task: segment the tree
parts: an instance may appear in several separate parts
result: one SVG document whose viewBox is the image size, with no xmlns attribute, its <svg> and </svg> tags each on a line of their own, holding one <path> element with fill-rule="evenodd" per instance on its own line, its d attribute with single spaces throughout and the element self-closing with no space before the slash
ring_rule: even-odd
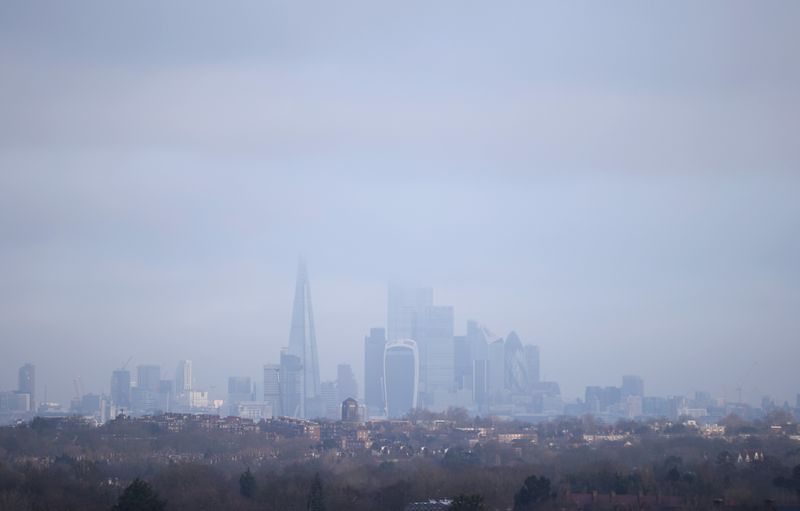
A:
<svg viewBox="0 0 800 511">
<path fill-rule="evenodd" d="M 255 494 L 256 486 L 256 482 L 255 478 L 248 467 L 246 471 L 240 475 L 239 482 L 240 494 L 246 498 L 253 498 Z"/>
<path fill-rule="evenodd" d="M 166 502 L 160 499 L 157 494 L 148 483 L 142 480 L 137 477 L 123 492 L 120 496 L 117 503 L 113 508 L 113 511 L 163 511 L 166 507 Z"/>
<path fill-rule="evenodd" d="M 550 489 L 551 481 L 543 476 L 537 477 L 532 475 L 525 479 L 523 486 L 514 496 L 514 511 L 526 511 L 534 509 L 536 505 L 550 498 Z"/>
<path fill-rule="evenodd" d="M 483 496 L 476 494 L 467 495 L 461 494 L 452 499 L 449 511 L 483 511 L 486 509 L 483 504 Z"/>
<path fill-rule="evenodd" d="M 783 476 L 777 477 L 774 481 L 775 486 L 794 491 L 800 500 L 800 465 L 796 465 L 793 469 L 791 478 L 788 478 Z"/>
<path fill-rule="evenodd" d="M 309 492 L 307 506 L 308 511 L 325 511 L 323 489 L 319 473 L 316 473 Z"/>
</svg>

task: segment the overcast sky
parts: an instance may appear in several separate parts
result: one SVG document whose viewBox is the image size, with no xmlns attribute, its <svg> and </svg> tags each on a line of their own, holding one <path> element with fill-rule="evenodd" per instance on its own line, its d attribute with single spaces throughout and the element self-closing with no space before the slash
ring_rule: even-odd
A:
<svg viewBox="0 0 800 511">
<path fill-rule="evenodd" d="M 336 363 L 350 362 L 363 382 L 363 338 L 371 327 L 385 325 L 387 281 L 432 285 L 437 303 L 455 306 L 457 334 L 474 318 L 502 336 L 514 329 L 526 343 L 540 344 L 544 378 L 559 381 L 566 398 L 581 396 L 586 385 L 618 385 L 622 374 L 641 374 L 650 395 L 685 394 L 701 389 L 733 399 L 738 384 L 753 403 L 769 393 L 783 403 L 800 390 L 800 2 L 348 2 L 49 2 L 9 0 L 0 4 L 0 388 L 13 389 L 20 364 L 36 363 L 40 397 L 67 401 L 74 377 L 80 376 L 87 391 L 108 391 L 111 370 L 124 363 L 161 363 L 170 378 L 179 359 L 193 359 L 197 385 L 222 392 L 228 375 L 259 376 L 261 364 L 277 362 L 280 347 L 287 344 L 297 256 L 308 259 L 323 379 L 334 379 Z"/>
</svg>

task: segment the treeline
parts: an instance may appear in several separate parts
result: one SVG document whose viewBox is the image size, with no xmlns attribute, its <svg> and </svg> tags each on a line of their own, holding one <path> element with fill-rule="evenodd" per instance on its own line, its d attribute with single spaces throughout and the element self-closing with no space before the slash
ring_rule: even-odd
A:
<svg viewBox="0 0 800 511">
<path fill-rule="evenodd" d="M 391 459 L 369 451 L 353 455 L 303 439 L 268 440 L 262 435 L 234 435 L 217 432 L 168 433 L 132 422 L 113 423 L 101 428 L 57 427 L 44 421 L 20 427 L 0 428 L 0 510 L 97 510 L 124 509 L 341 510 L 401 510 L 410 502 L 454 497 L 459 509 L 570 509 L 568 495 L 597 492 L 601 494 L 679 496 L 689 509 L 710 509 L 715 499 L 761 510 L 765 501 L 800 502 L 800 444 L 781 433 L 706 439 L 692 432 L 655 435 L 647 424 L 630 423 L 613 426 L 641 432 L 626 441 L 586 445 L 572 442 L 579 430 L 594 427 L 590 420 L 566 420 L 539 425 L 540 443 L 483 441 L 473 446 L 421 428 L 413 430 L 407 441 L 437 445 L 436 454 Z M 138 501 L 156 508 L 130 507 Z"/>
</svg>

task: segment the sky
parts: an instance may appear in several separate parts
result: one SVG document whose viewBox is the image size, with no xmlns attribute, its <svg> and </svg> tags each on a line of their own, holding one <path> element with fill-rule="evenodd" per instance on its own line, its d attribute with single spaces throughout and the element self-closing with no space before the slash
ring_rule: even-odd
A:
<svg viewBox="0 0 800 511">
<path fill-rule="evenodd" d="M 738 386 L 753 404 L 768 393 L 781 403 L 800 393 L 800 30 L 800 3 L 792 1 L 520 2 L 138 2 L 10 0 L 0 3 L 0 391 L 15 388 L 17 368 L 27 361 L 37 365 L 38 399 L 69 401 L 75 377 L 87 391 L 108 391 L 111 371 L 123 364 L 159 363 L 170 378 L 179 359 L 193 359 L 196 385 L 222 395 L 228 375 L 250 375 L 260 382 L 261 365 L 276 362 L 288 339 L 297 258 L 308 260 L 322 379 L 335 379 L 336 363 L 350 363 L 363 382 L 363 340 L 370 327 L 385 325 L 387 282 L 432 286 L 436 303 L 455 306 L 456 334 L 473 318 L 501 336 L 512 330 L 541 349 L 543 377 L 558 381 L 567 400 L 581 396 L 586 385 L 619 385 L 622 374 L 640 374 L 648 395 L 680 395 L 702 390 L 733 400 Z"/>
</svg>

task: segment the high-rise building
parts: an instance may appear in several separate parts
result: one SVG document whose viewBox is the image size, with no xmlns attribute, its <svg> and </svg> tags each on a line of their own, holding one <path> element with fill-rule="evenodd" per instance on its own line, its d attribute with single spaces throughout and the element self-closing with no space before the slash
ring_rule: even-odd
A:
<svg viewBox="0 0 800 511">
<path fill-rule="evenodd" d="M 383 364 L 384 352 L 386 341 L 386 333 L 384 328 L 371 328 L 369 336 L 365 337 L 364 343 L 365 345 L 364 351 L 365 355 L 364 366 L 364 391 L 365 403 L 370 415 L 382 415 L 385 410 L 383 376 Z"/>
<path fill-rule="evenodd" d="M 159 365 L 139 365 L 137 368 L 137 383 L 136 387 L 141 390 L 146 390 L 154 392 L 158 392 L 161 379 L 161 370 Z"/>
<path fill-rule="evenodd" d="M 603 411 L 604 397 L 603 388 L 598 386 L 587 386 L 585 389 L 585 399 L 586 411 L 592 413 L 598 413 Z"/>
<path fill-rule="evenodd" d="M 129 410 L 131 405 L 131 376 L 130 371 L 123 369 L 112 371 L 111 384 L 111 398 L 112 404 L 116 407 L 118 411 Z"/>
<path fill-rule="evenodd" d="M 643 380 L 641 377 L 634 375 L 625 375 L 622 380 L 621 395 L 622 397 L 635 396 L 644 397 L 644 385 Z"/>
<path fill-rule="evenodd" d="M 243 402 L 254 401 L 252 382 L 250 377 L 238 376 L 240 377 L 228 377 L 228 407 L 230 415 L 238 415 L 238 405 Z"/>
<path fill-rule="evenodd" d="M 281 407 L 281 393 L 280 378 L 281 366 L 278 364 L 268 364 L 263 366 L 263 401 L 271 406 L 273 416 L 279 416 L 283 414 Z"/>
<path fill-rule="evenodd" d="M 336 382 L 330 381 L 323 381 L 321 384 L 321 398 L 324 405 L 324 417 L 333 420 L 339 420 L 341 415 L 341 400 L 339 400 Z"/>
<path fill-rule="evenodd" d="M 538 346 L 528 344 L 524 346 L 524 350 L 527 370 L 528 380 L 530 387 L 541 381 L 540 372 L 540 354 Z"/>
<path fill-rule="evenodd" d="M 192 390 L 192 360 L 181 360 L 177 366 L 175 376 L 175 392 L 178 394 L 182 394 Z"/>
<path fill-rule="evenodd" d="M 350 364 L 339 364 L 337 367 L 337 386 L 339 401 L 343 401 L 348 398 L 356 399 L 358 396 L 358 386 Z"/>
<path fill-rule="evenodd" d="M 394 340 L 414 337 L 417 311 L 433 305 L 433 288 L 407 288 L 399 286 L 390 285 L 388 289 L 387 328 L 387 340 Z"/>
<path fill-rule="evenodd" d="M 18 374 L 18 393 L 23 394 L 29 394 L 29 406 L 30 410 L 36 410 L 36 396 L 35 373 L 35 367 L 32 363 L 27 363 L 20 368 Z"/>
<path fill-rule="evenodd" d="M 467 323 L 467 332 L 466 336 L 469 346 L 470 354 L 472 361 L 479 360 L 488 360 L 488 344 L 498 338 L 485 327 L 480 325 L 475 321 L 469 320 Z"/>
<path fill-rule="evenodd" d="M 470 389 L 472 386 L 473 362 L 468 336 L 454 336 L 454 373 L 456 389 Z"/>
<path fill-rule="evenodd" d="M 505 353 L 504 340 L 500 338 L 488 345 L 488 387 L 491 400 L 498 401 L 501 397 L 505 388 Z"/>
<path fill-rule="evenodd" d="M 283 415 L 294 417 L 305 417 L 305 403 L 303 387 L 304 376 L 303 367 L 299 357 L 292 355 L 286 350 L 282 350 L 281 354 L 280 369 L 281 410 Z"/>
<path fill-rule="evenodd" d="M 488 403 L 488 361 L 484 359 L 485 360 L 475 360 L 473 363 L 473 374 L 472 378 L 473 384 L 473 400 L 480 411 L 484 411 Z"/>
<path fill-rule="evenodd" d="M 504 347 L 504 357 L 505 371 L 504 384 L 505 388 L 513 393 L 520 394 L 526 391 L 528 388 L 527 363 L 523 346 L 518 336 L 515 332 L 511 332 L 506 339 Z"/>
<path fill-rule="evenodd" d="M 454 328 L 453 308 L 449 306 L 433 306 L 432 290 L 428 288 L 409 289 L 393 286 L 389 286 L 387 318 L 389 326 L 389 341 L 403 338 L 415 340 L 417 346 L 419 363 L 419 383 L 420 399 L 423 406 L 433 405 L 433 397 L 435 393 L 449 392 L 455 390 L 453 332 Z"/>
<path fill-rule="evenodd" d="M 384 359 L 385 399 L 388 418 L 400 418 L 413 409 L 417 407 L 418 381 L 419 367 L 417 345 L 413 340 L 394 340 L 387 343 L 385 347 Z"/>
<path fill-rule="evenodd" d="M 298 264 L 298 268 L 289 341 L 289 354 L 297 358 L 302 369 L 302 383 L 303 391 L 301 398 L 304 402 L 300 407 L 305 414 L 305 400 L 318 398 L 320 394 L 320 382 L 318 358 L 310 287 L 305 261 L 301 259 Z"/>
</svg>

